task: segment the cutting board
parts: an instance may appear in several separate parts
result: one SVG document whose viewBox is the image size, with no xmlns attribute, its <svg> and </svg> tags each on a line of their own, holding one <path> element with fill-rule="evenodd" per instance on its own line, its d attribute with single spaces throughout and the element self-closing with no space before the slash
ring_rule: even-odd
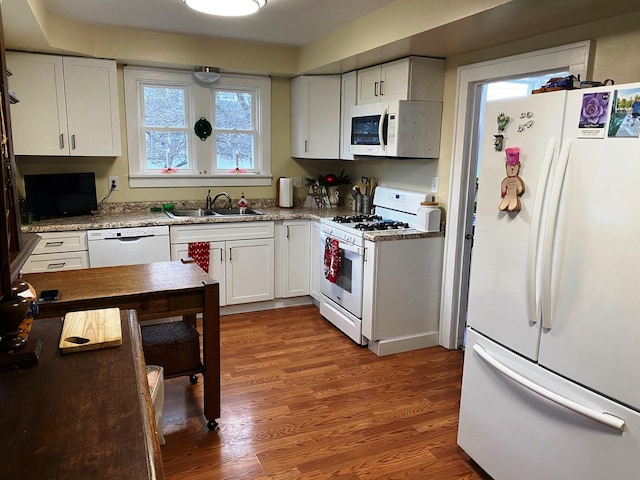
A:
<svg viewBox="0 0 640 480">
<path fill-rule="evenodd" d="M 110 347 L 122 345 L 122 339 L 120 308 L 109 308 L 66 313 L 59 344 L 60 351 L 64 354 Z"/>
</svg>

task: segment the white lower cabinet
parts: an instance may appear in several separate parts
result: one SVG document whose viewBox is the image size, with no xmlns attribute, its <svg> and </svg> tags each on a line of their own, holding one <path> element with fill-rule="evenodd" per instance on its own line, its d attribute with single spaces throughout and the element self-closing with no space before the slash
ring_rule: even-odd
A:
<svg viewBox="0 0 640 480">
<path fill-rule="evenodd" d="M 268 239 L 230 241 L 226 242 L 227 259 L 226 264 L 226 296 L 228 305 L 270 300 L 274 300 L 274 238 Z"/>
<path fill-rule="evenodd" d="M 171 260 L 177 260 L 188 257 L 188 245 L 192 242 L 208 242 L 210 247 L 209 254 L 209 275 L 220 283 L 220 306 L 240 304 L 274 299 L 274 222 L 244 222 L 244 223 L 173 226 L 170 228 L 171 250 Z"/>
<path fill-rule="evenodd" d="M 310 226 L 308 220 L 293 220 L 282 222 L 281 258 L 282 265 L 281 274 L 281 296 L 284 298 L 309 295 L 310 285 Z"/>
<path fill-rule="evenodd" d="M 89 267 L 87 236 L 86 231 L 74 231 L 70 232 L 54 232 L 38 233 L 41 239 L 23 266 L 23 273 L 29 273 L 50 272 L 54 271 L 78 269 L 84 269 Z"/>
<path fill-rule="evenodd" d="M 366 250 L 363 277 L 362 335 L 369 340 L 369 348 L 380 356 L 439 345 L 439 327 L 441 276 L 443 257 L 443 237 L 432 237 L 397 241 L 365 242 Z"/>
<path fill-rule="evenodd" d="M 225 280 L 226 276 L 225 247 L 225 242 L 209 242 L 209 276 L 219 282 L 219 300 L 220 306 L 226 306 L 226 284 Z M 171 244 L 171 261 L 189 258 L 188 249 L 188 244 Z"/>
<path fill-rule="evenodd" d="M 310 277 L 310 294 L 314 299 L 319 301 L 321 296 L 321 284 L 323 273 L 323 263 L 324 245 L 321 238 L 321 227 L 319 221 L 313 221 L 311 227 L 311 242 Z"/>
</svg>

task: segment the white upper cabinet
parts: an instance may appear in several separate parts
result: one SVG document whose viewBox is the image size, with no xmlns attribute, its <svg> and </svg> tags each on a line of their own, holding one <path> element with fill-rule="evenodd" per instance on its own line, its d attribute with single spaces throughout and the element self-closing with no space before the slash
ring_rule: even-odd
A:
<svg viewBox="0 0 640 480">
<path fill-rule="evenodd" d="M 120 125 L 116 70 L 116 61 L 11 52 L 6 52 L 7 64 L 12 73 L 10 80 L 10 89 L 15 93 L 20 102 L 11 106 L 13 140 L 16 155 L 97 156 L 121 156 Z"/>
<path fill-rule="evenodd" d="M 445 61 L 441 59 L 422 57 L 409 57 L 357 71 L 357 105 L 399 100 L 409 100 L 442 101 L 444 80 L 444 69 Z"/>
<path fill-rule="evenodd" d="M 341 79 L 340 75 L 322 75 L 318 76 L 301 76 L 291 79 L 291 156 L 297 158 L 334 159 L 340 159 L 340 107 Z"/>
<path fill-rule="evenodd" d="M 341 117 L 340 152 L 340 158 L 343 160 L 354 160 L 354 155 L 350 152 L 351 136 L 351 108 L 356 105 L 357 99 L 357 72 L 353 71 L 348 73 L 343 74 L 341 80 Z"/>
</svg>

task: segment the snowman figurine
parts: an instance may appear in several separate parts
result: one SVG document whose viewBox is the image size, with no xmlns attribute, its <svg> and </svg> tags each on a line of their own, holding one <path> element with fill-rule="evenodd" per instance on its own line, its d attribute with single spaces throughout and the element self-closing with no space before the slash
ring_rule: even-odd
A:
<svg viewBox="0 0 640 480">
<path fill-rule="evenodd" d="M 523 180 L 518 176 L 521 165 L 519 159 L 520 147 L 511 147 L 506 149 L 507 159 L 505 165 L 507 177 L 502 180 L 501 185 L 501 194 L 502 200 L 499 205 L 499 211 L 520 211 L 521 207 L 520 196 L 525 192 L 525 186 Z"/>
</svg>

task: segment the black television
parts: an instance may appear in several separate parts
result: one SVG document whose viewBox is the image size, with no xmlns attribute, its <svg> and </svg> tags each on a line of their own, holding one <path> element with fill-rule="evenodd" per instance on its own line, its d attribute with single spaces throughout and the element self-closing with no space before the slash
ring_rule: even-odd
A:
<svg viewBox="0 0 640 480">
<path fill-rule="evenodd" d="M 95 174 L 91 172 L 86 173 L 75 173 L 53 174 L 24 175 L 27 208 L 32 212 L 34 220 L 70 216 L 74 216 L 90 214 L 97 209 L 97 204 Z"/>
</svg>

